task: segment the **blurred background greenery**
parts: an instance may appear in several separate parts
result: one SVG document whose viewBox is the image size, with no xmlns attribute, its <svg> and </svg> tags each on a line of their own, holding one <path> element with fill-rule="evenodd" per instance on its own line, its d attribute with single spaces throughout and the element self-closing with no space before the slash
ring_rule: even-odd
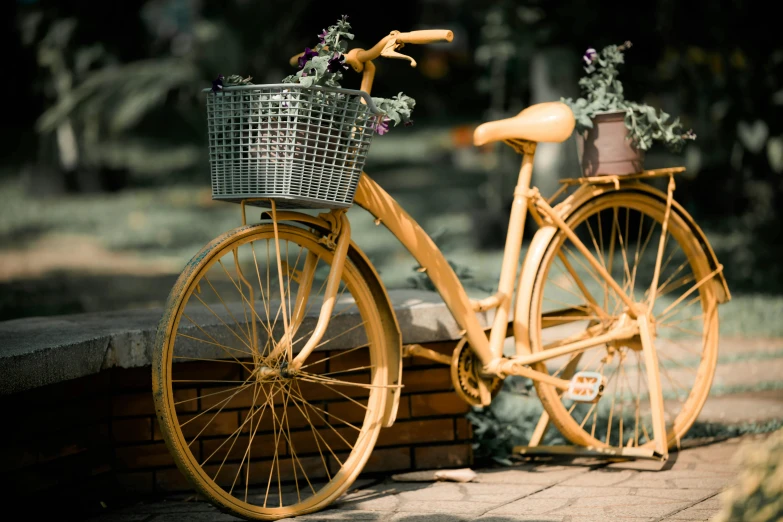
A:
<svg viewBox="0 0 783 522">
<path fill-rule="evenodd" d="M 360 47 L 369 47 L 392 29 L 452 28 L 454 43 L 405 48 L 420 64 L 414 70 L 401 61 L 380 61 L 374 94 L 388 96 L 403 91 L 417 100 L 413 125 L 374 139 L 366 169 L 441 243 L 449 258 L 470 273 L 477 294 L 494 288 L 518 159 L 502 147 L 478 153 L 470 145 L 471 128 L 483 121 L 513 115 L 529 104 L 577 95 L 583 50 L 630 40 L 634 43 L 621 74 L 628 98 L 649 102 L 681 117 L 699 138 L 677 157 L 654 149 L 648 156 L 648 167 L 685 165 L 689 170 L 678 179 L 677 198 L 706 230 L 725 269 L 735 300 L 722 310 L 724 334 L 782 336 L 783 230 L 779 223 L 783 191 L 783 40 L 777 36 L 779 22 L 754 3 L 662 0 L 645 3 L 529 0 L 515 1 L 419 0 L 379 5 L 354 2 L 157 0 L 92 3 L 45 0 L 13 0 L 0 6 L 4 50 L 13 59 L 3 81 L 10 112 L 2 126 L 3 160 L 0 170 L 0 319 L 159 305 L 187 260 L 211 238 L 241 223 L 237 206 L 210 200 L 204 90 L 219 73 L 251 75 L 255 83 L 276 83 L 289 73 L 288 57 L 317 42 L 317 33 L 347 13 Z M 414 261 L 354 208 L 355 237 L 377 264 L 388 287 L 410 286 Z M 576 176 L 576 145 L 572 141 L 541 147 L 536 162 L 537 183 L 544 193 L 555 191 L 558 178 Z"/>
</svg>

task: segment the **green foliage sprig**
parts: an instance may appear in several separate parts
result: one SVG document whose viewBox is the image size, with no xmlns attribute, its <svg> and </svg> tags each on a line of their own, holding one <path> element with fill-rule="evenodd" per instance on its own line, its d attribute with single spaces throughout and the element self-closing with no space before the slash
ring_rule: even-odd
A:
<svg viewBox="0 0 783 522">
<path fill-rule="evenodd" d="M 299 71 L 283 79 L 283 83 L 298 83 L 307 87 L 318 86 L 340 88 L 343 77 L 343 71 L 347 70 L 348 66 L 345 62 L 345 54 L 347 50 L 347 42 L 354 38 L 348 18 L 345 14 L 335 24 L 330 26 L 319 34 L 319 43 L 313 48 L 306 48 L 298 63 Z M 389 122 L 394 122 L 395 126 L 403 122 L 407 127 L 413 123 L 410 117 L 416 101 L 408 96 L 400 93 L 392 98 L 373 98 L 373 102 L 386 114 L 375 123 L 374 128 L 377 133 L 382 135 L 389 131 Z"/>
<path fill-rule="evenodd" d="M 621 45 L 610 45 L 598 52 L 591 48 L 586 51 L 583 58 L 586 75 L 580 79 L 579 86 L 584 96 L 574 100 L 565 97 L 561 100 L 572 109 L 576 122 L 576 128 L 580 133 L 593 128 L 593 118 L 598 114 L 617 111 L 625 111 L 625 124 L 629 131 L 628 135 L 638 149 L 647 150 L 657 141 L 662 143 L 675 152 L 680 151 L 687 141 L 694 140 L 697 136 L 690 130 L 685 133 L 678 117 L 670 121 L 671 116 L 662 110 L 658 110 L 648 105 L 630 101 L 625 99 L 622 83 L 618 79 L 619 72 L 618 66 L 624 63 L 624 52 L 631 47 L 631 42 L 626 42 Z"/>
</svg>

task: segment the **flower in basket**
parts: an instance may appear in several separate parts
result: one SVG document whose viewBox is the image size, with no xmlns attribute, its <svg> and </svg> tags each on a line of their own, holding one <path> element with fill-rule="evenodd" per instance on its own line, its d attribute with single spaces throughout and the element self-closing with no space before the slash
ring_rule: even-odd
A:
<svg viewBox="0 0 783 522">
<path fill-rule="evenodd" d="M 633 102 L 625 99 L 622 84 L 618 79 L 618 66 L 624 63 L 624 52 L 632 46 L 628 41 L 620 45 L 609 45 L 599 52 L 589 47 L 582 58 L 586 74 L 579 82 L 583 96 L 575 100 L 569 99 L 562 99 L 573 111 L 578 132 L 583 133 L 593 128 L 596 116 L 614 112 L 623 112 L 625 126 L 628 131 L 628 137 L 636 148 L 642 151 L 648 150 L 655 141 L 661 142 L 674 152 L 680 151 L 686 142 L 695 139 L 696 135 L 690 130 L 685 132 L 678 117 L 670 122 L 670 115 L 663 111 L 642 103 Z"/>
<path fill-rule="evenodd" d="M 283 79 L 283 83 L 297 83 L 307 87 L 317 86 L 335 88 L 340 88 L 343 77 L 343 72 L 349 68 L 345 61 L 345 54 L 347 50 L 347 42 L 354 39 L 347 16 L 342 16 L 336 23 L 323 30 L 318 36 L 319 43 L 313 48 L 307 47 L 298 61 L 299 71 Z M 395 126 L 402 122 L 407 126 L 412 124 L 410 117 L 416 101 L 402 93 L 392 98 L 372 98 L 377 107 L 383 112 L 373 124 L 373 128 L 378 134 L 382 135 L 388 132 L 391 121 Z"/>
</svg>

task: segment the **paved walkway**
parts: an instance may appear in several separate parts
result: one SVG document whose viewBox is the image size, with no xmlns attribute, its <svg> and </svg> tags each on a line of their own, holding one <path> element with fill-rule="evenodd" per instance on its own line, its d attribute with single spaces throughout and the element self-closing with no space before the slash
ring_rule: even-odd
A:
<svg viewBox="0 0 783 522">
<path fill-rule="evenodd" d="M 554 522 L 629 521 L 633 522 L 710 520 L 721 508 L 720 492 L 732 484 L 738 469 L 734 456 L 743 444 L 758 444 L 765 435 L 753 435 L 688 448 L 673 454 L 666 464 L 647 461 L 612 463 L 585 458 L 545 463 L 521 463 L 513 467 L 478 470 L 478 477 L 471 483 L 367 481 L 356 483 L 351 491 L 331 507 L 321 512 L 287 520 L 432 522 L 470 521 L 475 520 L 498 522 L 525 521 Z M 229 521 L 238 519 L 219 512 L 208 504 L 179 496 L 155 503 L 138 505 L 107 513 L 91 520 L 95 522 L 126 522 Z"/>
</svg>

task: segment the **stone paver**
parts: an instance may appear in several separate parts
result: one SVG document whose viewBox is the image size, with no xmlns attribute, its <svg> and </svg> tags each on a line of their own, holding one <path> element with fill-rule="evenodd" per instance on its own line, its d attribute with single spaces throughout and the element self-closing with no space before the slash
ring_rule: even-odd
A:
<svg viewBox="0 0 783 522">
<path fill-rule="evenodd" d="M 575 465 L 571 462 L 529 463 L 501 469 L 477 470 L 477 479 L 472 483 L 368 481 L 358 482 L 352 491 L 324 511 L 286 520 L 429 522 L 457 522 L 479 520 L 486 522 L 507 522 L 520 521 L 557 522 L 673 521 L 710 520 L 721 508 L 720 494 L 736 477 L 738 465 L 734 457 L 743 444 L 757 444 L 764 435 L 756 435 L 694 447 L 686 447 L 664 464 L 645 461 Z M 236 519 L 222 513 L 205 503 L 180 500 L 133 506 L 95 518 L 93 522 L 146 522 L 209 521 L 222 522 Z"/>
<path fill-rule="evenodd" d="M 511 484 L 518 485 L 535 485 L 548 486 L 559 483 L 569 478 L 589 472 L 591 467 L 574 465 L 569 466 L 555 465 L 533 465 L 527 464 L 509 468 L 486 470 L 480 473 L 475 480 L 480 483 Z"/>
<path fill-rule="evenodd" d="M 686 509 L 674 514 L 667 518 L 667 520 L 698 521 L 706 521 L 711 520 L 722 507 L 721 500 L 721 495 L 716 495 Z"/>
</svg>

